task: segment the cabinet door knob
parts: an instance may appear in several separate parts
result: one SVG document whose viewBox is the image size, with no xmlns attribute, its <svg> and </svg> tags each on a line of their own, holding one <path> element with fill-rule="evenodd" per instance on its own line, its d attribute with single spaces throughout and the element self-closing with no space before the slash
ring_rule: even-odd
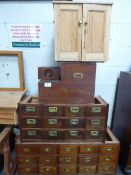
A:
<svg viewBox="0 0 131 175">
<path fill-rule="evenodd" d="M 86 20 L 84 24 L 85 25 L 87 25 L 88 24 Z"/>
<path fill-rule="evenodd" d="M 83 25 L 82 24 L 82 21 L 79 21 L 79 26 Z"/>
</svg>

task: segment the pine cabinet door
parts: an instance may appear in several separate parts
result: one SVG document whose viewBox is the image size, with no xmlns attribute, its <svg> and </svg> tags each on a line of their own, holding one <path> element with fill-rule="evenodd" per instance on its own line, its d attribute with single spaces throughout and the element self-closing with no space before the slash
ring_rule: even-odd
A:
<svg viewBox="0 0 131 175">
<path fill-rule="evenodd" d="M 81 59 L 81 46 L 82 28 L 82 5 L 76 4 L 56 4 L 54 5 L 55 17 L 55 60 L 58 61 L 80 61 Z"/>
<path fill-rule="evenodd" d="M 82 61 L 106 61 L 106 60 L 108 56 L 109 38 L 109 34 L 110 16 L 111 6 L 109 5 L 100 5 L 88 4 L 84 4 L 83 7 L 83 22 L 82 41 Z"/>
</svg>

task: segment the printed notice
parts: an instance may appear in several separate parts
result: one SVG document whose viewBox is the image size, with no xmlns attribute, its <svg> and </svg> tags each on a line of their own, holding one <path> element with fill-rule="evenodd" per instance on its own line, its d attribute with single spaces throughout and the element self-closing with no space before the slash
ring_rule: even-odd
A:
<svg viewBox="0 0 131 175">
<path fill-rule="evenodd" d="M 16 47 L 29 48 L 40 48 L 41 46 L 41 41 L 40 43 L 41 36 L 40 38 L 41 32 L 41 25 L 31 24 L 11 24 L 10 27 L 10 33 L 11 43 L 12 47 Z"/>
</svg>

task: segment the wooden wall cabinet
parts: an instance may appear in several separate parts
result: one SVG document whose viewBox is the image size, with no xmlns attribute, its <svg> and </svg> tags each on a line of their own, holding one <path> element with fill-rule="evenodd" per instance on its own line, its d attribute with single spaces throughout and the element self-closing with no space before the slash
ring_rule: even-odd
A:
<svg viewBox="0 0 131 175">
<path fill-rule="evenodd" d="M 54 2 L 55 24 L 55 60 L 58 61 L 106 61 L 108 57 L 109 39 L 110 17 L 111 8 L 111 4 L 90 4 L 74 3 L 70 2 L 66 3 L 62 2 Z"/>
</svg>

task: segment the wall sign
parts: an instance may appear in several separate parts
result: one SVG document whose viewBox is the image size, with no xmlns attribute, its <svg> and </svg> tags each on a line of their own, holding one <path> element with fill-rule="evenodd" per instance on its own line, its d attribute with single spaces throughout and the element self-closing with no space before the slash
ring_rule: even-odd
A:
<svg viewBox="0 0 131 175">
<path fill-rule="evenodd" d="M 41 36 L 40 37 L 41 33 L 41 25 L 31 24 L 11 24 L 9 28 L 10 33 L 11 47 L 20 48 L 18 47 L 27 48 L 40 48 L 41 46 L 41 40 L 40 42 Z"/>
</svg>

